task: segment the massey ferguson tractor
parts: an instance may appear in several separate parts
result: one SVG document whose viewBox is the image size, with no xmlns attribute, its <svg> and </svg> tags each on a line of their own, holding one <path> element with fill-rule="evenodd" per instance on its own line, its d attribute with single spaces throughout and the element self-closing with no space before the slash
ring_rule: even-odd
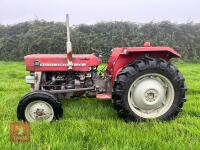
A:
<svg viewBox="0 0 200 150">
<path fill-rule="evenodd" d="M 66 44 L 67 50 L 67 54 L 35 54 L 24 56 L 27 71 L 29 71 L 30 75 L 26 77 L 26 83 L 30 84 L 31 88 L 31 92 L 25 95 L 19 103 L 17 110 L 17 115 L 18 119 L 28 122 L 43 121 L 50 122 L 54 120 L 59 120 L 63 114 L 60 99 L 69 99 L 73 97 L 95 97 L 102 100 L 111 100 L 118 116 L 126 121 L 143 121 L 153 119 L 166 121 L 174 118 L 182 110 L 183 104 L 186 100 L 185 95 L 186 89 L 184 77 L 174 65 L 169 62 L 172 58 L 178 58 L 181 56 L 174 49 L 167 47 L 153 47 L 149 42 L 145 42 L 143 47 L 126 47 L 112 48 L 110 57 L 108 61 L 107 68 L 103 73 L 99 73 L 97 68 L 102 62 L 100 57 L 95 56 L 95 53 L 91 54 L 72 54 L 72 46 L 70 41 L 69 22 L 69 18 L 66 14 L 67 40 Z"/>
</svg>

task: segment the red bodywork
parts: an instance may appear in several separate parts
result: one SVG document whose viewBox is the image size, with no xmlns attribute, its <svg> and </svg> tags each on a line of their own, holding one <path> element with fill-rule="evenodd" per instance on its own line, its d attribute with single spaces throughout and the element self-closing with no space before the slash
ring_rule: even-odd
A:
<svg viewBox="0 0 200 150">
<path fill-rule="evenodd" d="M 180 53 L 179 55 L 174 49 L 167 47 L 150 47 L 147 42 L 146 44 L 149 46 L 145 47 L 140 47 L 118 48 L 114 48 L 108 62 L 107 72 L 108 74 L 112 79 L 112 83 L 114 83 L 114 81 L 118 73 L 121 71 L 122 67 L 123 67 L 132 62 L 133 62 L 143 56 L 155 57 L 162 58 L 168 61 L 172 58 L 175 57 L 180 57 Z M 29 55 L 25 56 L 25 63 L 28 71 L 40 72 L 59 71 L 66 71 L 68 70 L 67 63 L 67 55 L 65 54 L 32 54 L 34 55 Z M 77 55 L 73 55 L 72 61 L 74 66 L 72 67 L 73 71 L 90 71 L 91 67 L 94 66 L 98 67 L 97 66 L 102 63 L 101 59 L 100 59 L 93 54 L 75 54 Z M 35 60 L 39 62 L 39 65 L 34 65 Z"/>
<path fill-rule="evenodd" d="M 132 62 L 133 62 L 143 56 L 155 57 L 164 59 L 168 61 L 172 58 L 175 57 L 180 57 L 180 53 L 179 55 L 174 49 L 167 47 L 130 47 L 128 48 L 114 48 L 112 54 L 109 59 L 108 64 L 107 70 L 108 75 L 112 77 L 112 82 L 114 85 L 114 81 L 117 75 L 121 70 L 122 68 Z"/>
<path fill-rule="evenodd" d="M 45 72 L 66 71 L 68 70 L 67 63 L 67 55 L 65 54 L 31 54 L 33 55 L 28 55 L 24 57 L 26 68 L 28 71 L 41 72 Z M 100 59 L 93 54 L 76 54 L 72 56 L 73 67 L 73 71 L 90 71 L 91 67 L 93 66 L 97 66 L 102 63 L 101 59 Z M 34 65 L 34 62 L 37 62 L 35 61 L 39 62 L 39 65 Z"/>
</svg>

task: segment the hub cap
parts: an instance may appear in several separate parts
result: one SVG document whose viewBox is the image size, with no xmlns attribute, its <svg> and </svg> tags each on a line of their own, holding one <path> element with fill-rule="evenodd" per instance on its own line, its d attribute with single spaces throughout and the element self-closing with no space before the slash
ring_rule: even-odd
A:
<svg viewBox="0 0 200 150">
<path fill-rule="evenodd" d="M 54 116 L 54 112 L 52 106 L 49 104 L 47 102 L 38 100 L 39 101 L 35 101 L 28 104 L 25 110 L 25 116 L 28 122 L 41 121 L 46 121 L 48 122 L 52 121 Z"/>
<path fill-rule="evenodd" d="M 172 83 L 167 78 L 160 74 L 152 73 L 150 73 L 142 76 L 135 80 L 130 87 L 128 93 L 128 99 L 129 105 L 134 113 L 143 118 L 155 118 L 159 117 L 168 111 L 172 104 L 174 99 L 174 89 Z"/>
</svg>

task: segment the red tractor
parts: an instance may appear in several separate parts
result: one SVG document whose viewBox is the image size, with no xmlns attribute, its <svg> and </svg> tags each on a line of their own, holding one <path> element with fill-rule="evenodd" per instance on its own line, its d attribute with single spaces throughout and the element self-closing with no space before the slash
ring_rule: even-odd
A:
<svg viewBox="0 0 200 150">
<path fill-rule="evenodd" d="M 95 97 L 98 99 L 111 99 L 114 107 L 119 117 L 123 118 L 126 121 L 139 121 L 152 119 L 165 120 L 169 120 L 175 117 L 182 110 L 183 104 L 186 100 L 185 95 L 186 89 L 184 77 L 174 65 L 169 62 L 171 58 L 177 58 L 181 56 L 174 49 L 167 47 L 152 47 L 149 42 L 145 42 L 144 47 L 124 47 L 112 49 L 112 53 L 108 61 L 107 68 L 104 72 L 99 74 L 97 68 L 102 63 L 101 59 L 95 56 L 95 54 L 72 54 L 72 46 L 70 41 L 69 24 L 68 14 L 66 23 L 67 29 L 67 54 L 33 54 L 24 57 L 27 71 L 30 71 L 30 75 L 26 77 L 26 82 L 31 85 L 31 92 L 25 95 L 20 102 L 17 109 L 17 119 L 29 122 L 40 121 L 48 121 L 57 120 L 62 117 L 63 111 L 59 99 L 64 98 L 78 97 L 82 96 L 89 97 Z"/>
</svg>

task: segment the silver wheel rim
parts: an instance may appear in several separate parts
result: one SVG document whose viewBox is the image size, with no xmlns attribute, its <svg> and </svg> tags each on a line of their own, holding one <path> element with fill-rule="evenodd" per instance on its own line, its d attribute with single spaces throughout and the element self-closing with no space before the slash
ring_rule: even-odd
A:
<svg viewBox="0 0 200 150">
<path fill-rule="evenodd" d="M 128 92 L 128 102 L 131 109 L 134 113 L 143 118 L 147 118 L 148 119 L 153 118 L 157 118 L 161 116 L 167 112 L 169 110 L 173 103 L 174 99 L 174 88 L 170 80 L 164 76 L 160 74 L 154 73 L 150 73 L 142 76 L 141 76 L 134 81 L 131 85 Z"/>
<path fill-rule="evenodd" d="M 45 101 L 37 100 L 38 101 L 34 101 L 28 104 L 25 110 L 25 115 L 26 119 L 28 122 L 43 121 L 50 122 L 52 121 L 54 116 L 54 112 L 52 106 L 46 102 Z"/>
</svg>

